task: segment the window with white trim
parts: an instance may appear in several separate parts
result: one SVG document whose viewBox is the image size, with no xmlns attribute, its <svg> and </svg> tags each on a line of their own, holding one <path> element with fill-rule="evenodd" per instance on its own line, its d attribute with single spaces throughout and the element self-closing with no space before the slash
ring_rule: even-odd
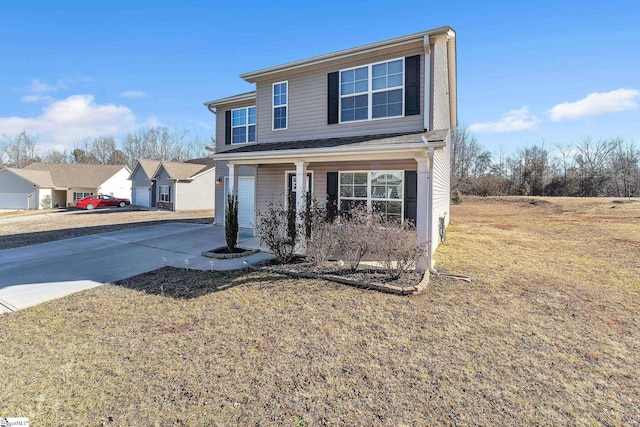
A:
<svg viewBox="0 0 640 427">
<path fill-rule="evenodd" d="M 273 84 L 273 130 L 283 129 L 287 129 L 288 105 L 288 81 L 276 83 Z"/>
<path fill-rule="evenodd" d="M 160 201 L 163 202 L 170 202 L 170 186 L 168 185 L 160 185 Z"/>
<path fill-rule="evenodd" d="M 344 122 L 375 119 L 389 117 L 396 117 L 404 115 L 404 59 L 399 59 L 393 60 L 340 71 L 340 122 Z"/>
<path fill-rule="evenodd" d="M 75 192 L 74 191 L 73 196 L 74 201 L 76 201 L 92 195 L 94 194 L 91 192 Z"/>
<path fill-rule="evenodd" d="M 241 108 L 232 110 L 231 114 L 232 144 L 237 144 L 251 142 L 255 142 L 256 132 L 256 106 L 251 106 L 249 107 Z"/>
<path fill-rule="evenodd" d="M 344 213 L 348 212 L 355 206 L 363 206 L 383 213 L 387 219 L 401 221 L 403 217 L 403 171 L 371 171 L 367 172 L 339 172 L 339 210 Z"/>
</svg>

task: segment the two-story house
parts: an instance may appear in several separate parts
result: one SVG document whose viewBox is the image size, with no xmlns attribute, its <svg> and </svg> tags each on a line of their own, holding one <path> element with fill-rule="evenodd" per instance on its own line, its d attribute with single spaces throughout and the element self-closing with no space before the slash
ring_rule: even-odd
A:
<svg viewBox="0 0 640 427">
<path fill-rule="evenodd" d="M 358 204 L 381 210 L 390 218 L 415 220 L 418 241 L 427 248 L 419 267 L 423 270 L 430 266 L 430 259 L 438 244 L 440 223 L 448 224 L 450 203 L 449 173 L 450 169 L 450 131 L 457 126 L 456 83 L 456 42 L 454 29 L 442 27 L 371 44 L 242 74 L 241 78 L 255 85 L 255 91 L 208 102 L 204 105 L 216 115 L 216 195 L 216 212 L 224 213 L 227 193 L 238 194 L 240 226 L 252 228 L 256 215 L 270 199 L 294 197 L 299 208 L 304 206 L 304 193 L 297 190 L 299 182 L 318 200 L 327 200 L 344 212 Z M 216 215 L 216 222 L 224 225 L 224 215 Z"/>
</svg>

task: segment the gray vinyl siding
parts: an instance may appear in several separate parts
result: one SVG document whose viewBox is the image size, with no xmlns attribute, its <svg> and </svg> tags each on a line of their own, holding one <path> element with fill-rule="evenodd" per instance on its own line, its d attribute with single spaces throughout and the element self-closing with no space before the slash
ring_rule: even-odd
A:
<svg viewBox="0 0 640 427">
<path fill-rule="evenodd" d="M 160 195 L 161 185 L 169 185 L 170 189 L 170 199 L 169 203 L 173 203 L 174 209 L 175 211 L 176 193 L 175 182 L 169 178 L 167 173 L 163 168 L 160 173 L 157 177 L 156 184 L 157 182 L 156 189 L 156 201 L 159 202 L 160 200 Z"/>
<path fill-rule="evenodd" d="M 356 60 L 344 61 L 301 74 L 278 76 L 266 81 L 257 82 L 257 142 L 264 143 L 374 134 L 401 132 L 418 132 L 424 129 L 424 111 L 419 115 L 327 125 L 327 79 L 328 73 L 344 69 L 401 57 L 421 54 L 421 98 L 420 105 L 424 105 L 424 49 L 421 43 L 419 47 L 404 48 L 380 55 L 364 57 Z M 286 130 L 272 130 L 272 83 L 288 80 L 288 117 Z"/>
<path fill-rule="evenodd" d="M 256 105 L 255 100 L 249 100 L 251 101 L 246 101 L 223 105 L 216 108 L 216 153 L 220 153 L 230 149 L 237 148 L 246 144 L 233 144 L 225 145 L 225 112 L 234 109 Z M 256 126 L 256 131 L 258 131 L 258 126 Z M 256 139 L 258 141 L 257 136 Z"/>
<path fill-rule="evenodd" d="M 27 194 L 35 192 L 36 188 L 32 183 L 8 171 L 0 172 L 0 193 L 23 193 Z"/>
<path fill-rule="evenodd" d="M 151 182 L 149 178 L 141 167 L 138 167 L 135 172 L 135 173 L 132 177 L 131 181 L 132 183 L 132 187 L 151 187 Z"/>
<path fill-rule="evenodd" d="M 396 160 L 392 161 L 370 161 L 327 163 L 310 163 L 306 171 L 312 173 L 312 194 L 315 199 L 320 202 L 326 201 L 327 193 L 326 183 L 327 177 L 327 172 L 372 171 L 390 170 L 394 171 L 417 170 L 417 163 L 413 160 Z M 269 200 L 284 201 L 286 188 L 286 172 L 295 172 L 295 164 L 279 164 L 277 165 L 262 165 L 257 169 L 256 190 L 256 211 L 264 211 Z"/>
<path fill-rule="evenodd" d="M 223 215 L 224 211 L 224 205 L 226 201 L 224 198 L 224 178 L 228 176 L 228 171 L 227 162 L 223 161 L 217 161 L 215 169 L 215 194 L 214 198 L 215 206 L 214 212 L 216 213 L 214 221 L 216 225 L 224 225 L 224 219 Z M 248 166 L 241 166 L 236 168 L 236 173 L 240 176 L 255 176 L 255 168 Z M 220 183 L 218 183 L 218 179 L 220 179 Z M 256 193 L 257 195 L 257 188 Z"/>
<path fill-rule="evenodd" d="M 180 211 L 195 210 L 214 210 L 215 192 L 215 170 L 212 169 L 190 181 L 180 181 L 176 183 L 176 187 L 177 201 L 175 209 Z"/>
</svg>

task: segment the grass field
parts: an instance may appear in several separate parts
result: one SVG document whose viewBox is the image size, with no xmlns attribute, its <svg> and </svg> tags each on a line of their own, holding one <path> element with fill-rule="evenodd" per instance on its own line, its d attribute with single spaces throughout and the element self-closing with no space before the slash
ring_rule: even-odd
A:
<svg viewBox="0 0 640 427">
<path fill-rule="evenodd" d="M 163 270 L 0 317 L 1 416 L 29 416 L 32 425 L 366 425 L 415 426 L 428 425 L 640 425 L 640 203 L 616 204 L 610 199 L 489 199 L 470 199 L 452 209 L 447 243 L 438 248 L 437 267 L 444 271 L 472 276 L 472 284 L 434 276 L 427 293 L 412 297 L 401 297 L 312 280 L 297 280 L 261 273 L 221 273 Z"/>
</svg>

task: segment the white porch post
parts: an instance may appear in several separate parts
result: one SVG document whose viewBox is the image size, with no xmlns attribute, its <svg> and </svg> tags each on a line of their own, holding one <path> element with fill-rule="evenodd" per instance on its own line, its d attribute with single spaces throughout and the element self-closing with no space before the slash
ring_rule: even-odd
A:
<svg viewBox="0 0 640 427">
<path fill-rule="evenodd" d="M 233 163 L 229 162 L 228 165 L 228 172 L 229 170 L 228 179 L 228 193 L 229 195 L 234 194 L 236 194 L 237 190 L 237 182 L 236 165 Z M 227 202 L 225 199 L 225 206 Z"/>
<path fill-rule="evenodd" d="M 428 239 L 428 210 L 431 208 L 428 206 L 429 176 L 429 161 L 428 157 L 420 157 L 416 159 L 418 167 L 417 170 L 417 198 L 416 221 L 416 226 L 417 242 L 423 249 L 422 253 L 418 260 L 416 268 L 420 272 L 424 272 L 430 267 L 429 262 L 430 259 Z"/>
<path fill-rule="evenodd" d="M 305 251 L 303 233 L 305 233 L 304 217 L 300 215 L 306 208 L 305 198 L 306 194 L 306 187 L 307 167 L 308 163 L 302 160 L 294 161 L 296 168 L 296 223 L 298 230 L 299 241 L 296 246 L 296 251 L 302 253 Z"/>
</svg>

